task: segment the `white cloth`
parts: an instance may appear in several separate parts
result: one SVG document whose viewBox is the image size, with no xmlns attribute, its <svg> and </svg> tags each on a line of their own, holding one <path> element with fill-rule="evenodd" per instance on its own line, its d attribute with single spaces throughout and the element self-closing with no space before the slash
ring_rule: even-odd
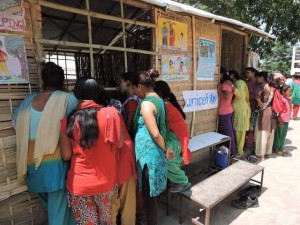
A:
<svg viewBox="0 0 300 225">
<path fill-rule="evenodd" d="M 259 63 L 260 57 L 256 52 L 250 51 L 249 53 L 248 51 L 247 66 L 248 67 L 252 67 L 258 70 Z"/>
<path fill-rule="evenodd" d="M 59 138 L 60 130 L 60 121 L 65 115 L 69 97 L 69 94 L 64 92 L 58 92 L 60 93 L 53 92 L 51 96 L 47 102 L 45 106 L 38 126 L 35 143 L 34 153 L 33 157 L 35 164 L 35 168 L 37 169 L 42 161 L 44 155 L 53 154 L 57 148 Z"/>
<path fill-rule="evenodd" d="M 44 155 L 50 154 L 54 153 L 57 147 L 59 138 L 60 128 L 60 121 L 65 115 L 69 97 L 69 94 L 64 92 L 53 92 L 46 104 L 43 111 L 38 127 L 36 136 L 34 154 L 33 158 L 35 163 L 35 168 L 37 169 L 42 161 Z M 19 114 L 17 118 L 16 129 L 17 155 L 17 166 L 18 178 L 22 179 L 27 172 L 27 162 L 29 133 L 30 119 L 30 110 L 31 104 L 35 96 L 32 96 L 30 100 L 26 102 L 23 106 L 23 110 Z"/>
</svg>

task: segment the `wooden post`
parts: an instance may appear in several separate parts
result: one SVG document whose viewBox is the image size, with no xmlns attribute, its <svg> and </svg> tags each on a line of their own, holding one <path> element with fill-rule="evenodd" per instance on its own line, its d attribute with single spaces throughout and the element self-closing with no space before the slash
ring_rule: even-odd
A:
<svg viewBox="0 0 300 225">
<path fill-rule="evenodd" d="M 196 37 L 195 22 L 195 18 L 196 17 L 192 16 L 192 29 L 193 49 L 193 76 L 193 90 L 196 90 L 197 76 L 196 66 L 197 54 L 196 56 L 197 51 L 195 50 L 196 46 Z M 195 123 L 196 111 L 193 111 L 192 116 L 191 127 L 190 132 L 190 136 L 194 136 L 194 129 Z"/>
<path fill-rule="evenodd" d="M 90 72 L 92 77 L 94 77 L 94 67 L 93 52 L 93 48 L 91 46 L 93 42 L 92 41 L 92 31 L 91 20 L 91 16 L 89 15 L 87 15 L 88 27 L 88 35 L 90 47 L 89 46 L 90 62 L 90 68 L 91 66 Z M 89 12 L 90 8 L 89 5 L 89 0 L 86 0 L 86 8 Z"/>
<path fill-rule="evenodd" d="M 120 51 L 124 51 L 138 53 L 152 55 L 159 55 L 157 54 L 159 53 L 150 51 L 137 49 L 127 48 L 110 46 L 104 45 L 92 44 L 73 42 L 66 41 L 62 41 L 43 39 L 40 39 L 36 40 L 38 43 L 51 45 L 66 46 L 78 48 L 78 47 L 85 48 L 91 48 L 101 50 L 105 49 L 107 50 Z"/>
<path fill-rule="evenodd" d="M 125 21 L 124 15 L 123 0 L 120 0 L 121 17 L 122 19 L 122 30 L 123 42 L 123 46 L 126 50 L 126 35 L 125 24 L 124 19 Z M 127 57 L 127 53 L 128 52 L 124 51 L 124 60 L 125 72 L 128 72 L 128 66 Z"/>
<path fill-rule="evenodd" d="M 37 29 L 41 27 L 38 25 L 36 13 L 36 9 L 37 5 L 33 3 L 30 3 L 30 7 L 31 21 L 32 30 L 33 34 L 33 38 L 36 50 L 36 52 L 32 51 L 35 53 L 35 57 L 37 64 L 38 75 L 39 83 L 39 88 L 42 88 L 41 69 L 41 64 L 43 57 L 43 48 L 41 43 L 37 42 L 41 37 L 39 34 L 40 34 L 40 31 Z"/>
<path fill-rule="evenodd" d="M 152 39 L 153 43 L 153 49 L 151 50 L 155 50 L 153 51 L 158 52 L 158 29 L 156 28 L 154 28 L 153 37 L 152 35 L 153 41 Z M 156 7 L 154 10 L 154 22 L 157 26 L 158 20 L 158 15 Z M 158 55 L 155 55 L 154 62 L 154 64 L 153 68 L 158 68 Z"/>
<path fill-rule="evenodd" d="M 217 89 L 220 84 L 221 86 L 220 82 L 221 78 L 220 80 L 220 68 L 222 65 L 221 61 L 222 61 L 222 35 L 223 26 L 221 24 L 220 29 L 220 35 L 219 40 L 220 38 L 219 51 L 219 63 L 218 80 Z M 218 127 L 219 121 L 218 113 L 217 111 L 216 127 L 216 131 L 218 131 Z M 219 103 L 218 106 L 217 110 L 219 110 Z"/>
</svg>

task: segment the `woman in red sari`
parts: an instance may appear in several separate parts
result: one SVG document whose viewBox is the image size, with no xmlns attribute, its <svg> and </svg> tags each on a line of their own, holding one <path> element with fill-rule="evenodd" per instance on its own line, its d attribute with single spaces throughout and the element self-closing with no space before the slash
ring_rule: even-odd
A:
<svg viewBox="0 0 300 225">
<path fill-rule="evenodd" d="M 188 178 L 183 170 L 180 169 L 180 163 L 183 161 L 187 165 L 190 161 L 191 157 L 191 153 L 188 147 L 190 135 L 189 134 L 188 128 L 184 120 L 185 120 L 186 116 L 179 105 L 175 96 L 171 91 L 169 85 L 164 81 L 157 81 L 155 84 L 155 91 L 165 102 L 167 115 L 167 119 L 168 125 L 170 130 L 174 132 L 180 143 L 181 151 L 177 152 L 175 150 L 175 159 L 168 161 L 168 178 L 174 185 L 170 189 L 171 192 L 179 192 L 187 189 L 190 185 Z"/>
</svg>

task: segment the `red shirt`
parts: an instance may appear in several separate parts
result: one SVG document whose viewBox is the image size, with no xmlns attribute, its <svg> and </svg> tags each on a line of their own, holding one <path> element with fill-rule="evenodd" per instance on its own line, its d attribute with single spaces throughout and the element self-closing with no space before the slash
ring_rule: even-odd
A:
<svg viewBox="0 0 300 225">
<path fill-rule="evenodd" d="M 175 134 L 179 140 L 181 145 L 181 149 L 184 163 L 187 164 L 189 163 L 192 155 L 188 147 L 189 141 L 189 137 L 190 139 L 188 128 L 181 114 L 177 108 L 171 103 L 167 103 L 166 105 L 167 117 L 169 127 Z"/>
<path fill-rule="evenodd" d="M 8 58 L 8 56 L 4 51 L 0 50 L 0 62 L 6 62 Z"/>
<path fill-rule="evenodd" d="M 99 137 L 94 146 L 90 149 L 82 149 L 79 143 L 79 132 L 74 132 L 75 141 L 72 141 L 73 154 L 71 160 L 71 166 L 68 173 L 66 186 L 68 191 L 78 196 L 87 195 L 94 195 L 109 192 L 117 183 L 117 154 L 120 137 L 121 119 L 114 107 L 108 107 L 106 108 L 102 108 L 97 112 L 97 116 L 99 129 Z M 66 132 L 66 118 L 61 121 L 62 132 Z M 92 101 L 86 101 L 80 104 L 87 104 Z"/>
<path fill-rule="evenodd" d="M 127 130 L 130 130 L 131 122 L 133 118 L 135 113 L 138 106 L 138 102 L 137 101 L 132 99 L 128 101 L 125 107 L 125 113 L 126 111 L 127 119 L 126 124 Z"/>
</svg>

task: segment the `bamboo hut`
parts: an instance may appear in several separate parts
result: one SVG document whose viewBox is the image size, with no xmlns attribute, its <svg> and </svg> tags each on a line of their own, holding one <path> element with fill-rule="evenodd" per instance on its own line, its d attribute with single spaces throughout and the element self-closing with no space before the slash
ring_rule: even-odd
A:
<svg viewBox="0 0 300 225">
<path fill-rule="evenodd" d="M 161 78 L 167 80 L 181 105 L 185 105 L 182 91 L 216 89 L 219 82 L 219 70 L 221 66 L 242 72 L 246 65 L 246 55 L 249 35 L 274 39 L 274 37 L 257 28 L 232 19 L 219 16 L 182 4 L 167 0 L 107 0 L 103 1 L 77 0 L 68 1 L 62 0 L 9 0 L 0 4 L 0 36 L 15 35 L 23 39 L 26 52 L 26 63 L 28 73 L 27 82 L 17 82 L 3 81 L 4 75 L 0 74 L 3 78 L 0 84 L 0 224 L 45 224 L 47 216 L 36 196 L 28 192 L 25 183 L 17 181 L 16 166 L 16 153 L 15 132 L 11 124 L 13 111 L 30 92 L 39 90 L 42 86 L 40 75 L 40 63 L 44 61 L 52 61 L 64 68 L 66 79 L 66 89 L 71 91 L 77 78 L 89 74 L 96 78 L 112 94 L 117 95 L 117 84 L 121 73 L 128 71 L 139 71 L 151 68 L 156 68 L 162 71 L 164 66 L 174 59 L 178 60 L 181 73 L 172 78 L 173 73 L 163 75 Z M 190 136 L 217 130 L 217 108 L 188 112 L 186 122 L 190 129 Z M 214 44 L 214 48 L 209 51 L 203 47 L 207 54 L 211 54 L 214 58 L 212 76 L 208 80 L 198 79 L 199 37 Z M 15 20 L 5 19 L 2 12 L 10 12 L 21 6 L 22 20 Z M 166 43 L 162 43 L 162 28 L 164 21 L 168 26 L 169 38 Z M 170 24 L 175 26 L 175 36 L 170 39 L 172 35 Z M 186 67 L 185 73 L 180 65 L 183 60 Z"/>
</svg>

